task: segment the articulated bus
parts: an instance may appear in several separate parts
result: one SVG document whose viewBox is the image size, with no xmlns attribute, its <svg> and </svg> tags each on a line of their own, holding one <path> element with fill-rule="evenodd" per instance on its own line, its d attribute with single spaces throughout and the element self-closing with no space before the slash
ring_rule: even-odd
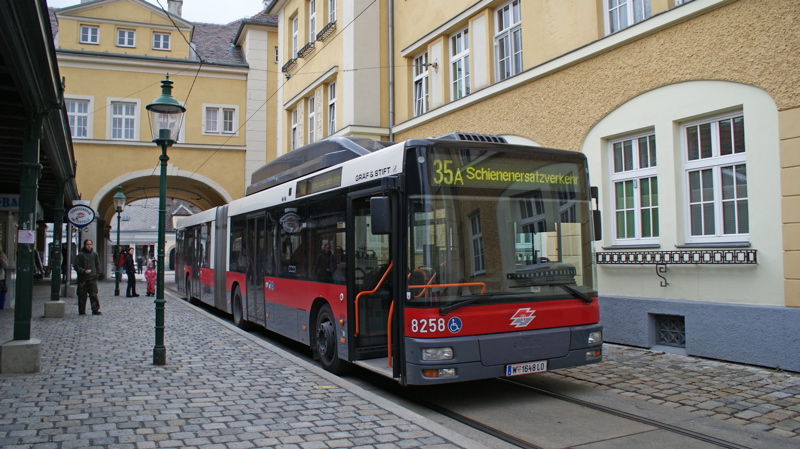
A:
<svg viewBox="0 0 800 449">
<path fill-rule="evenodd" d="M 407 385 L 437 384 L 535 373 L 599 362 L 602 357 L 602 328 L 600 323 L 592 242 L 599 231 L 598 211 L 593 209 L 585 155 L 576 152 L 508 144 L 503 137 L 457 133 L 446 136 L 395 143 L 336 137 L 313 143 L 281 156 L 255 172 L 245 197 L 178 221 L 176 283 L 185 298 L 228 312 L 239 327 L 258 326 L 309 346 L 322 367 L 336 374 L 356 364 Z"/>
</svg>

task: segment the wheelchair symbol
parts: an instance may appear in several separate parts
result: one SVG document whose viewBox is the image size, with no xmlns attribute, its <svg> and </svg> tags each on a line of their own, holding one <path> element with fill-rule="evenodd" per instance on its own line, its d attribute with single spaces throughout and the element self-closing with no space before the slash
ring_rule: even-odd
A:
<svg viewBox="0 0 800 449">
<path fill-rule="evenodd" d="M 448 322 L 448 328 L 451 333 L 459 333 L 462 328 L 462 321 L 457 317 L 452 317 Z"/>
</svg>

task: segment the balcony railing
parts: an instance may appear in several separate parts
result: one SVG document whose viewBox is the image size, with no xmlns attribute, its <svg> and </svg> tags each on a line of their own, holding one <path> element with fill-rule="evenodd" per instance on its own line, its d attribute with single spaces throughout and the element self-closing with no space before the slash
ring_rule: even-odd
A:
<svg viewBox="0 0 800 449">
<path fill-rule="evenodd" d="M 281 70 L 285 73 L 290 71 L 296 67 L 297 63 L 297 60 L 298 59 L 294 58 L 289 60 L 286 64 L 284 64 Z"/>
<path fill-rule="evenodd" d="M 316 35 L 316 41 L 323 41 L 329 37 L 336 29 L 336 21 L 330 22 Z"/>
<path fill-rule="evenodd" d="M 314 43 L 310 42 L 307 44 L 298 51 L 298 56 L 299 58 L 303 58 L 312 53 L 315 48 Z"/>
</svg>

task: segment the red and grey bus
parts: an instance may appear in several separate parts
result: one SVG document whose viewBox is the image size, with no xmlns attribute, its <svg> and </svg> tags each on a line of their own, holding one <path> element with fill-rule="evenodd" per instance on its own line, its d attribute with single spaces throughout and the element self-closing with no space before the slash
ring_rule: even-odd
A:
<svg viewBox="0 0 800 449">
<path fill-rule="evenodd" d="M 177 232 L 176 284 L 183 296 L 227 312 L 239 327 L 258 326 L 307 345 L 324 368 L 336 374 L 355 364 L 409 385 L 437 384 L 541 372 L 599 362 L 602 357 L 602 329 L 600 325 L 593 248 L 599 212 L 592 208 L 586 158 L 582 153 L 506 143 L 503 137 L 457 133 L 446 136 L 393 143 L 354 138 L 331 138 L 301 147 L 272 161 L 254 173 L 245 197 L 178 221 Z"/>
</svg>

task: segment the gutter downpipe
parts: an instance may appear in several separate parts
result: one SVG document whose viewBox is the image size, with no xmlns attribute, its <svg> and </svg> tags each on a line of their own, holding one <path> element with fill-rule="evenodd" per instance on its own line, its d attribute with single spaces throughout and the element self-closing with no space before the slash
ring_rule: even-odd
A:
<svg viewBox="0 0 800 449">
<path fill-rule="evenodd" d="M 388 80 L 389 90 L 388 94 L 389 120 L 388 126 L 389 130 L 389 135 L 388 137 L 390 142 L 394 142 L 394 136 L 393 129 L 395 117 L 394 102 L 394 48 L 393 31 L 394 27 L 393 20 L 393 0 L 388 0 L 388 52 L 389 61 L 388 65 L 389 69 Z"/>
</svg>

